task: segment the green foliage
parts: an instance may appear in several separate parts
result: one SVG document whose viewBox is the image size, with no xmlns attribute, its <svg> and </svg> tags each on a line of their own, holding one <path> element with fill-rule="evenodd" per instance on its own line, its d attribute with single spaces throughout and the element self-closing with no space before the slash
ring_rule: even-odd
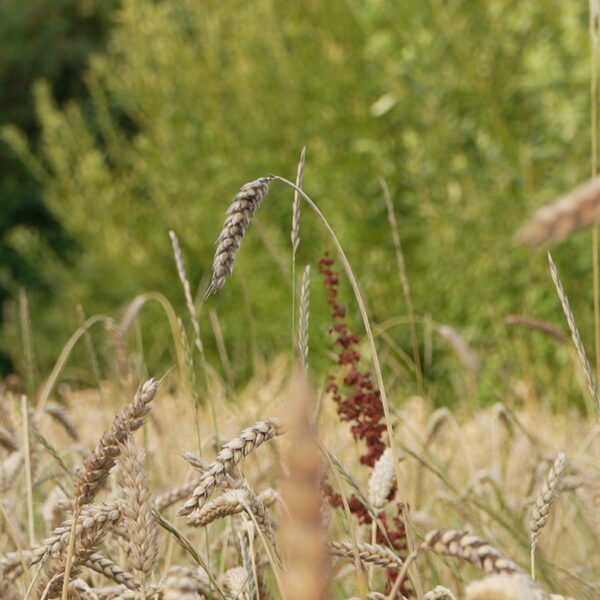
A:
<svg viewBox="0 0 600 600">
<path fill-rule="evenodd" d="M 511 347 L 524 345 L 533 359 L 551 360 L 539 376 L 547 382 L 565 355 L 538 333 L 507 330 L 502 319 L 512 312 L 563 322 L 543 253 L 514 247 L 513 234 L 535 207 L 589 176 L 589 43 L 586 7 L 510 0 L 427 2 L 278 2 L 124 0 L 118 12 L 106 54 L 94 56 L 86 76 L 92 110 L 73 102 L 60 109 L 46 86 L 36 88 L 37 108 L 42 128 L 42 148 L 35 158 L 21 147 L 21 154 L 43 183 L 45 201 L 83 250 L 74 268 L 66 268 L 49 255 L 39 257 L 44 271 L 57 284 L 62 307 L 83 303 L 87 312 L 113 311 L 143 290 L 161 290 L 184 307 L 167 234 L 173 228 L 181 239 L 193 284 L 208 280 L 215 240 L 229 201 L 243 183 L 272 172 L 292 178 L 301 146 L 309 148 L 305 184 L 338 233 L 361 282 L 376 323 L 405 312 L 379 178 L 383 175 L 392 189 L 417 313 L 460 330 L 482 358 L 482 392 L 489 400 L 509 395 L 504 372 L 526 372 L 531 365 L 516 362 Z M 291 191 L 274 184 L 244 242 L 233 278 L 211 304 L 219 312 L 226 340 L 241 373 L 247 365 L 249 353 L 272 354 L 289 347 Z M 590 238 L 583 233 L 557 250 L 558 262 L 569 266 L 564 278 L 585 331 L 590 331 Z M 454 373 L 461 367 L 447 343 L 435 336 L 433 370 L 429 375 L 447 383 L 436 391 L 444 401 L 466 390 Z M 329 244 L 317 221 L 304 210 L 298 263 L 315 262 Z M 322 348 L 327 325 L 323 298 L 314 292 L 313 339 Z M 389 331 L 408 349 L 407 326 Z M 50 322 L 48 329 L 58 332 L 64 323 Z M 203 315 L 206 338 L 209 320 Z"/>
<path fill-rule="evenodd" d="M 25 2 L 6 2 L 0 4 L 0 38 L 4 41 L 0 58 L 0 125 L 10 123 L 19 127 L 34 144 L 39 127 L 35 113 L 31 87 L 36 77 L 51 81 L 57 101 L 82 94 L 81 74 L 88 54 L 99 47 L 104 37 L 110 11 L 116 4 L 112 1 L 99 3 L 75 0 L 58 0 L 50 3 L 43 0 L 29 0 Z M 42 201 L 39 183 L 7 146 L 2 144 L 0 148 L 0 169 L 3 173 L 0 183 L 0 304 L 15 294 L 17 287 L 24 287 L 42 294 L 51 288 L 51 283 L 42 270 L 36 266 L 37 258 L 29 243 L 24 249 L 18 238 L 25 236 L 34 237 L 41 252 L 54 252 L 54 258 L 66 259 L 76 245 Z M 0 373 L 8 368 L 5 357 L 0 357 Z"/>
</svg>

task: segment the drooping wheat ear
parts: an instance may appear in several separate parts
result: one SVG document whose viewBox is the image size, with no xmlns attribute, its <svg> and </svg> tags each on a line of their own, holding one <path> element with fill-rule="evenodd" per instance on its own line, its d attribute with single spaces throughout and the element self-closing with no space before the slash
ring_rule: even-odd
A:
<svg viewBox="0 0 600 600">
<path fill-rule="evenodd" d="M 532 512 L 532 517 L 530 523 L 531 555 L 531 561 L 532 577 L 535 577 L 535 551 L 540 534 L 549 519 L 550 512 L 559 495 L 561 482 L 566 469 L 566 457 L 564 453 L 560 452 L 554 462 L 550 469 L 542 487 L 537 496 Z"/>
<path fill-rule="evenodd" d="M 175 232 L 171 230 L 169 234 L 171 241 L 177 269 L 179 277 L 183 287 L 186 304 L 191 320 L 194 332 L 194 342 L 199 352 L 203 354 L 203 347 L 201 339 L 199 320 L 195 304 L 192 297 L 191 288 L 186 271 L 183 256 L 179 242 Z"/>
<path fill-rule="evenodd" d="M 201 586 L 193 570 L 188 568 L 178 566 L 174 566 L 169 569 L 164 583 L 163 600 L 200 600 Z"/>
<path fill-rule="evenodd" d="M 423 600 L 456 600 L 454 593 L 449 589 L 443 586 L 439 585 L 433 589 L 424 594 Z"/>
<path fill-rule="evenodd" d="M 310 282 L 311 266 L 307 265 L 303 273 L 301 286 L 300 303 L 299 328 L 299 338 L 298 342 L 303 371 L 306 373 L 308 361 L 309 343 L 309 316 L 310 294 Z"/>
<path fill-rule="evenodd" d="M 84 546 L 89 545 L 88 540 L 98 540 L 111 527 L 115 526 L 122 519 L 125 502 L 121 499 L 114 499 L 98 504 L 88 505 L 82 508 L 75 527 L 75 537 L 77 541 L 77 546 Z M 55 529 L 49 537 L 42 541 L 40 545 L 33 549 L 33 554 L 29 564 L 33 565 L 50 557 L 59 558 L 66 550 L 72 528 L 72 520 L 68 520 Z"/>
<path fill-rule="evenodd" d="M 363 543 L 359 543 L 355 546 L 349 542 L 343 542 L 336 541 L 328 543 L 329 551 L 332 556 L 343 557 L 354 561 L 357 555 L 361 562 L 375 565 L 384 568 L 398 570 L 402 567 L 403 562 L 401 558 L 388 548 L 381 545 Z"/>
<path fill-rule="evenodd" d="M 191 496 L 179 511 L 179 515 L 188 515 L 201 508 L 211 495 L 216 487 L 221 484 L 236 465 L 253 450 L 265 442 L 285 432 L 279 419 L 266 419 L 242 431 L 239 436 L 226 443 L 209 469 L 204 472 L 200 478 L 197 486 L 193 491 Z"/>
<path fill-rule="evenodd" d="M 96 494 L 104 484 L 120 453 L 120 443 L 124 442 L 129 434 L 142 426 L 150 409 L 150 402 L 155 398 L 158 388 L 158 381 L 153 378 L 144 383 L 139 389 L 134 399 L 115 419 L 111 427 L 102 436 L 96 448 L 76 473 L 74 487 L 74 503 L 76 512 L 84 505 L 92 501 Z"/>
<path fill-rule="evenodd" d="M 134 576 L 123 569 L 111 560 L 105 557 L 99 553 L 93 552 L 77 561 L 78 564 L 94 571 L 134 591 L 140 589 L 140 583 L 135 580 Z"/>
<path fill-rule="evenodd" d="M 60 423 L 69 436 L 75 441 L 79 441 L 79 435 L 74 422 L 71 418 L 64 406 L 59 404 L 50 402 L 44 406 L 44 411 L 52 417 L 59 423 Z"/>
<path fill-rule="evenodd" d="M 270 177 L 264 177 L 255 181 L 247 183 L 240 189 L 226 213 L 226 219 L 217 241 L 218 246 L 214 258 L 211 282 L 206 293 L 205 299 L 223 287 L 227 279 L 232 273 L 235 260 L 243 238 L 262 200 L 269 190 Z"/>
<path fill-rule="evenodd" d="M 523 570 L 512 561 L 506 558 L 495 548 L 479 538 L 464 531 L 448 530 L 433 530 L 427 534 L 423 543 L 408 555 L 390 593 L 390 597 L 394 597 L 400 588 L 409 567 L 419 555 L 426 551 L 430 551 L 464 560 L 472 563 L 490 574 L 518 574 L 523 575 Z"/>
<path fill-rule="evenodd" d="M 291 235 L 292 249 L 293 253 L 295 257 L 300 241 L 300 226 L 301 204 L 301 196 L 295 189 L 294 194 Z M 297 170 L 296 185 L 299 189 L 302 189 L 305 165 L 306 161 L 306 147 L 303 147 L 301 153 L 300 159 Z"/>
<path fill-rule="evenodd" d="M 324 597 L 327 583 L 327 556 L 328 552 L 325 533 L 321 525 L 321 502 L 322 462 L 317 435 L 313 420 L 315 397 L 314 393 L 303 376 L 296 375 L 285 411 L 290 434 L 290 444 L 285 455 L 285 462 L 290 476 L 283 486 L 283 501 L 287 509 L 284 513 L 280 530 L 280 539 L 287 565 L 283 580 L 283 596 L 288 600 L 320 600 Z"/>
<path fill-rule="evenodd" d="M 395 480 L 395 455 L 391 448 L 387 448 L 380 457 L 375 465 L 368 483 L 368 498 L 371 505 L 377 512 L 381 511 L 388 503 L 391 490 Z"/>
<path fill-rule="evenodd" d="M 450 420 L 451 420 L 451 413 L 447 407 L 440 407 L 434 411 L 430 416 L 427 423 L 427 431 L 425 445 L 426 447 L 430 445 L 444 424 Z"/>
<path fill-rule="evenodd" d="M 458 357 L 461 361 L 470 371 L 475 372 L 479 371 L 480 366 L 479 359 L 467 342 L 460 334 L 457 330 L 447 325 L 441 325 L 436 329 L 440 335 L 449 342 Z"/>
<path fill-rule="evenodd" d="M 593 401 L 600 407 L 600 400 L 598 399 L 597 384 L 580 335 L 568 298 L 565 292 L 556 267 L 550 252 L 548 252 L 548 258 L 550 266 L 551 276 L 555 286 L 570 329 L 572 338 L 576 349 L 580 364 L 584 372 L 586 378 L 588 389 Z"/>
<path fill-rule="evenodd" d="M 124 521 L 127 531 L 131 565 L 148 579 L 157 566 L 159 550 L 158 543 L 158 527 L 152 511 L 151 495 L 147 478 L 144 468 L 144 452 L 135 446 L 133 440 L 130 436 L 122 446 L 122 459 L 123 489 L 126 502 L 123 513 Z"/>
<path fill-rule="evenodd" d="M 420 548 L 421 552 L 430 550 L 434 552 L 468 561 L 478 566 L 488 573 L 501 574 L 523 574 L 522 569 L 512 561 L 504 557 L 500 551 L 481 539 L 468 533 L 454 530 L 436 530 L 429 533 Z"/>
<path fill-rule="evenodd" d="M 521 244 L 529 246 L 535 246 L 547 241 L 561 241 L 576 231 L 596 223 L 600 218 L 600 178 L 595 178 L 575 188 L 548 205 L 542 206 L 518 234 L 518 239 Z"/>
</svg>

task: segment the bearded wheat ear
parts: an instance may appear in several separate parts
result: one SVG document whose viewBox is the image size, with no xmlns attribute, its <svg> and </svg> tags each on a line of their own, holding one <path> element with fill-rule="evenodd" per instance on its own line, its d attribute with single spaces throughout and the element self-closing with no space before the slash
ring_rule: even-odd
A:
<svg viewBox="0 0 600 600">
<path fill-rule="evenodd" d="M 449 589 L 443 586 L 439 585 L 433 589 L 429 591 L 424 595 L 423 600 L 456 600 L 454 593 Z"/>
<path fill-rule="evenodd" d="M 235 260 L 241 244 L 242 239 L 246 233 L 251 222 L 264 197 L 268 192 L 271 178 L 265 177 L 246 184 L 238 192 L 226 213 L 226 218 L 222 229 L 217 241 L 218 246 L 214 258 L 211 282 L 205 295 L 205 299 L 223 287 L 227 279 L 232 273 Z"/>
<path fill-rule="evenodd" d="M 566 467 L 566 459 L 565 455 L 562 451 L 556 458 L 538 495 L 532 513 L 532 518 L 530 524 L 531 552 L 531 574 L 533 579 L 535 579 L 535 553 L 539 536 L 549 518 L 550 512 L 560 493 L 560 486 Z"/>
</svg>

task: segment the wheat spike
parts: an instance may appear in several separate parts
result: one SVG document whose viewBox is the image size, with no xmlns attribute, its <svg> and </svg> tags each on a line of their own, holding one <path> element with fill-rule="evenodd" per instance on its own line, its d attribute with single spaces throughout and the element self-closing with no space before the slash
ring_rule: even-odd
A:
<svg viewBox="0 0 600 600">
<path fill-rule="evenodd" d="M 283 427 L 278 419 L 266 419 L 242 431 L 239 436 L 226 443 L 215 459 L 210 468 L 205 471 L 200 478 L 197 486 L 193 491 L 191 496 L 179 511 L 179 515 L 188 515 L 201 508 L 213 492 L 216 486 L 220 485 L 235 466 L 249 453 L 264 442 L 283 433 Z"/>
<path fill-rule="evenodd" d="M 24 454 L 21 450 L 17 452 L 14 452 L 0 464 L 0 493 L 4 493 L 13 487 L 18 477 L 23 471 L 22 467 L 24 463 Z"/>
<path fill-rule="evenodd" d="M 76 512 L 82 506 L 92 501 L 98 491 L 104 484 L 110 471 L 115 464 L 115 460 L 120 454 L 120 443 L 124 442 L 128 435 L 142 426 L 150 409 L 150 403 L 156 395 L 158 388 L 158 382 L 154 379 L 150 379 L 140 387 L 132 403 L 126 406 L 121 413 L 115 419 L 110 429 L 104 432 L 95 450 L 84 462 L 83 466 L 78 469 L 74 485 L 74 500 Z"/>
<path fill-rule="evenodd" d="M 124 522 L 127 529 L 131 563 L 134 569 L 149 577 L 157 566 L 159 549 L 158 544 L 158 531 L 156 522 L 152 513 L 151 496 L 148 482 L 144 467 L 144 453 L 136 447 L 131 436 L 122 446 L 122 458 L 123 486 L 125 501 L 123 512 Z"/>
<path fill-rule="evenodd" d="M 397 570 L 402 567 L 403 561 L 395 553 L 385 546 L 365 543 L 359 543 L 355 546 L 349 542 L 343 542 L 335 541 L 328 543 L 329 551 L 332 556 L 343 557 L 353 560 L 358 556 L 361 562 L 375 565 L 384 568 Z"/>
<path fill-rule="evenodd" d="M 300 226 L 301 204 L 301 197 L 298 191 L 295 189 L 294 194 L 291 235 L 292 249 L 293 253 L 295 257 L 300 241 Z M 306 147 L 303 147 L 301 153 L 300 159 L 297 170 L 296 185 L 297 188 L 302 189 L 306 159 Z"/>
<path fill-rule="evenodd" d="M 165 580 L 163 596 L 163 600 L 199 600 L 201 587 L 192 569 L 181 567 L 171 567 L 168 572 Z"/>
<path fill-rule="evenodd" d="M 69 436 L 75 441 L 79 441 L 79 435 L 73 421 L 64 406 L 54 403 L 47 403 L 44 407 L 44 411 L 54 418 L 57 422 L 61 424 Z"/>
<path fill-rule="evenodd" d="M 234 567 L 226 572 L 223 578 L 223 585 L 232 600 L 250 600 L 251 598 L 248 587 L 248 575 L 244 567 Z"/>
<path fill-rule="evenodd" d="M 311 270 L 310 265 L 307 265 L 303 273 L 301 286 L 300 303 L 299 330 L 299 351 L 302 363 L 303 370 L 306 374 L 308 362 L 309 342 L 309 316 L 310 294 L 310 278 Z"/>
<path fill-rule="evenodd" d="M 109 559 L 103 556 L 99 553 L 94 552 L 83 558 L 77 561 L 79 565 L 84 566 L 126 587 L 131 590 L 138 590 L 141 584 L 135 580 L 134 576 L 126 571 Z"/>
<path fill-rule="evenodd" d="M 518 235 L 518 239 L 521 244 L 529 246 L 535 246 L 547 241 L 557 242 L 563 240 L 571 234 L 578 230 L 589 226 L 597 222 L 600 218 L 600 176 L 581 185 L 549 204 L 541 207 L 523 228 Z"/>
<path fill-rule="evenodd" d="M 217 248 L 214 259 L 211 282 L 206 293 L 205 299 L 223 287 L 227 279 L 232 273 L 235 260 L 243 238 L 262 200 L 269 190 L 270 177 L 264 177 L 244 185 L 235 197 L 233 202 L 229 207 L 226 213 L 226 219 L 217 241 Z"/>
<path fill-rule="evenodd" d="M 600 399 L 598 398 L 597 383 L 595 378 L 584 347 L 568 298 L 565 292 L 553 259 L 548 251 L 548 259 L 550 266 L 551 276 L 553 281 L 567 320 L 573 341 L 576 349 L 580 364 L 584 372 L 589 392 L 594 402 L 600 407 Z"/>
<path fill-rule="evenodd" d="M 187 275 L 182 251 L 177 237 L 174 231 L 168 231 L 171 241 L 177 269 L 179 277 L 183 287 L 186 303 L 194 331 L 194 342 L 199 352 L 203 354 L 203 347 L 201 337 L 199 321 L 197 311 L 192 297 L 191 288 Z"/>
</svg>

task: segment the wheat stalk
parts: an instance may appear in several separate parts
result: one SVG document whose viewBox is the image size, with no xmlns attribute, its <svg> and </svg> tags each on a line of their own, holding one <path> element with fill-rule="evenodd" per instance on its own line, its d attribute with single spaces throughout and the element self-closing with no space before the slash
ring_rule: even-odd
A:
<svg viewBox="0 0 600 600">
<path fill-rule="evenodd" d="M 232 273 L 235 260 L 243 238 L 254 216 L 264 197 L 268 192 L 271 179 L 267 176 L 251 182 L 242 186 L 226 213 L 226 219 L 217 241 L 217 249 L 214 257 L 211 282 L 206 293 L 205 299 L 223 287 L 227 279 Z"/>
<path fill-rule="evenodd" d="M 283 433 L 283 427 L 278 419 L 266 419 L 244 430 L 236 437 L 224 445 L 209 469 L 202 474 L 196 487 L 188 500 L 179 510 L 179 515 L 188 515 L 202 507 L 217 486 L 221 484 L 236 465 L 248 454 L 263 443 Z"/>
</svg>

